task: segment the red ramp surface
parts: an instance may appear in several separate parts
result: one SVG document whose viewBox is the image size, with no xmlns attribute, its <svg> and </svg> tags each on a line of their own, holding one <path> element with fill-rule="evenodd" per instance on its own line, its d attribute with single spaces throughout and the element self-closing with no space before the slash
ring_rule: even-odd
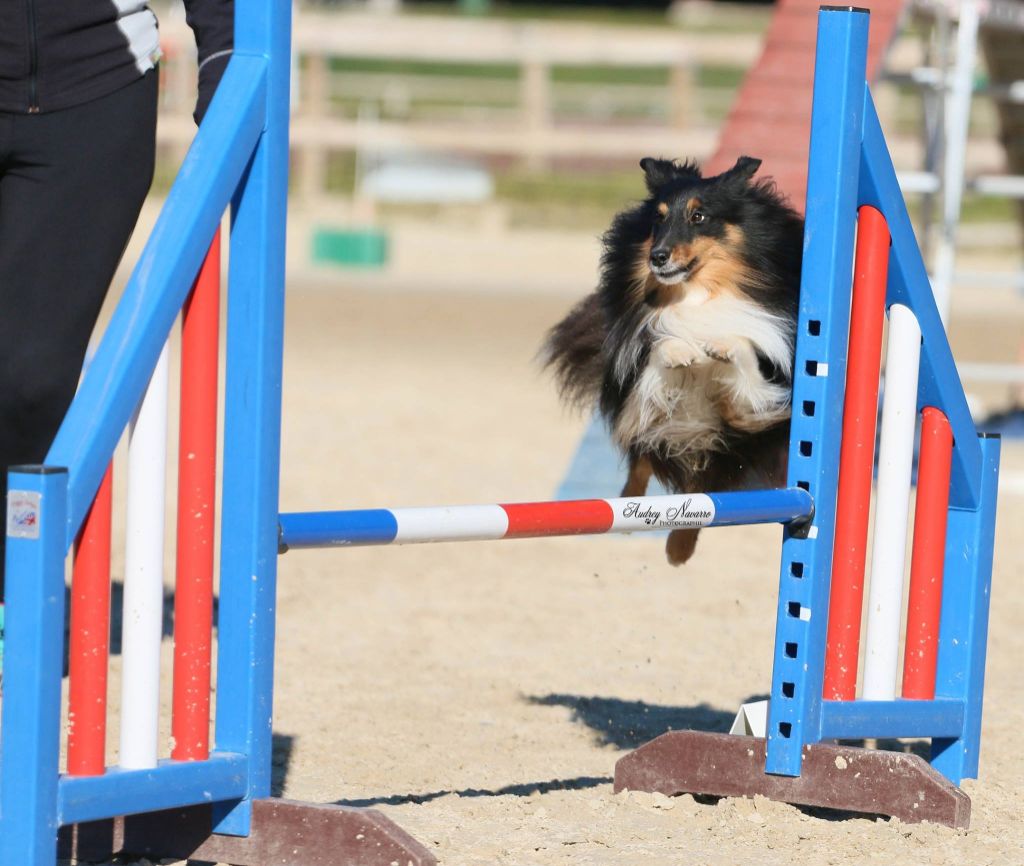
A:
<svg viewBox="0 0 1024 866">
<path fill-rule="evenodd" d="M 705 174 L 714 174 L 729 168 L 741 154 L 763 159 L 760 177 L 773 176 L 780 189 L 801 212 L 804 207 L 810 124 L 818 3 L 813 0 L 779 0 L 766 36 L 761 56 L 747 75 L 723 128 L 716 151 L 705 165 Z M 871 10 L 867 76 L 871 81 L 880 71 L 885 52 L 898 30 L 904 6 L 903 0 L 879 0 L 855 4 Z"/>
</svg>

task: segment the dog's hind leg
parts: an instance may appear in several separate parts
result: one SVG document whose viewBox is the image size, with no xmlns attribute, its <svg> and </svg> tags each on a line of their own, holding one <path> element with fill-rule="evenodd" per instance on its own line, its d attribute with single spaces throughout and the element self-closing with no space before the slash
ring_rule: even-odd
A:
<svg viewBox="0 0 1024 866">
<path fill-rule="evenodd" d="M 629 470 L 627 480 L 621 493 L 621 497 L 634 497 L 643 496 L 646 492 L 653 470 L 652 464 L 649 458 L 645 455 L 631 452 L 629 458 Z"/>
<path fill-rule="evenodd" d="M 629 459 L 629 474 L 621 495 L 625 497 L 639 497 L 645 494 L 654 468 L 649 457 L 642 454 L 631 453 Z M 668 561 L 673 565 L 681 565 L 692 557 L 700 529 L 677 529 L 670 532 L 667 540 L 666 551 Z"/>
<path fill-rule="evenodd" d="M 676 529 L 671 531 L 666 542 L 666 554 L 668 562 L 674 566 L 683 565 L 694 555 L 700 529 L 693 529 Z"/>
<path fill-rule="evenodd" d="M 717 455 L 712 453 L 707 455 L 708 463 L 704 469 L 688 472 L 678 480 L 674 486 L 676 490 L 691 491 L 720 490 L 721 465 Z M 700 528 L 682 528 L 672 530 L 667 538 L 665 550 L 668 563 L 678 567 L 689 561 L 694 554 L 700 532 Z"/>
</svg>

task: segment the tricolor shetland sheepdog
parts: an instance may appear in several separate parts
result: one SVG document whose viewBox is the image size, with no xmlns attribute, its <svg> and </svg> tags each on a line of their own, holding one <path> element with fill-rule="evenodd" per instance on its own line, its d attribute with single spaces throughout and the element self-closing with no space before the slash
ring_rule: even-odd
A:
<svg viewBox="0 0 1024 866">
<path fill-rule="evenodd" d="M 628 459 L 628 476 L 622 496 L 643 496 L 652 475 L 675 492 L 718 491 L 781 485 L 785 482 L 792 373 L 804 223 L 769 181 L 752 180 L 761 160 L 742 156 L 730 170 L 706 179 L 695 164 L 648 158 L 641 160 L 649 196 L 644 202 L 618 215 L 604 236 L 599 286 L 549 332 L 543 358 L 554 371 L 564 400 L 581 407 L 596 406 L 609 424 L 614 441 Z M 670 563 L 685 563 L 694 553 L 699 529 L 676 529 L 669 534 L 666 551 Z"/>
</svg>

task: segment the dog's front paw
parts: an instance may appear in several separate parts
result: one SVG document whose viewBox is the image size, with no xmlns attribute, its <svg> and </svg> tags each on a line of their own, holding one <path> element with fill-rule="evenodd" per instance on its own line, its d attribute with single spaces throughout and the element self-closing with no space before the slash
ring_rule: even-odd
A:
<svg viewBox="0 0 1024 866">
<path fill-rule="evenodd" d="M 680 340 L 664 340 L 658 344 L 656 351 L 658 361 L 660 365 L 666 368 L 687 367 L 707 360 L 707 355 L 699 346 Z"/>
<path fill-rule="evenodd" d="M 703 345 L 703 350 L 708 357 L 721 362 L 730 363 L 735 362 L 739 349 L 739 344 L 734 341 L 723 339 L 706 342 Z"/>
</svg>

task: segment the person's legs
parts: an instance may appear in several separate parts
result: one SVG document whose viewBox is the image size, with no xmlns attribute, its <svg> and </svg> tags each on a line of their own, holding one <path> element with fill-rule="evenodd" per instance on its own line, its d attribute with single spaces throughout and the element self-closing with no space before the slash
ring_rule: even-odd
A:
<svg viewBox="0 0 1024 866">
<path fill-rule="evenodd" d="M 59 112 L 0 117 L 4 135 L 0 165 L 0 476 L 0 493 L 5 493 L 8 466 L 42 462 L 76 389 L 90 334 L 151 182 L 155 152 L 157 77 L 153 70 L 142 79 L 106 97 Z M 3 536 L 0 532 L 0 601 L 3 589 Z"/>
</svg>

